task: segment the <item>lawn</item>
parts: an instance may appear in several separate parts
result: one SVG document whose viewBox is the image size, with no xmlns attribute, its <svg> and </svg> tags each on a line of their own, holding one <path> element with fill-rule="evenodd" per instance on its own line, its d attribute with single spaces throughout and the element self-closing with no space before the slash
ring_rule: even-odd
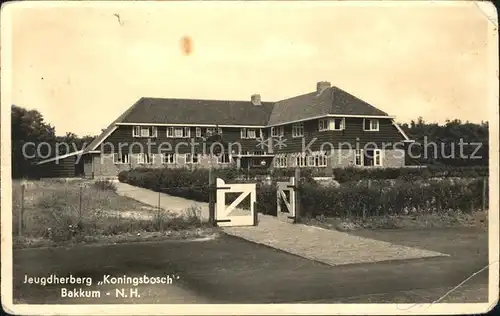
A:
<svg viewBox="0 0 500 316">
<path fill-rule="evenodd" d="M 164 211 L 160 211 L 129 198 L 118 195 L 114 184 L 109 181 L 100 181 L 78 180 L 69 181 L 61 180 L 43 180 L 39 181 L 13 181 L 13 229 L 14 245 L 18 247 L 80 242 L 109 241 L 117 242 L 138 239 L 142 240 L 164 236 L 171 238 L 180 236 L 186 238 L 188 230 L 196 235 L 204 236 L 210 229 L 203 224 L 197 216 L 196 210 L 189 210 L 186 214 L 181 216 Z M 21 214 L 22 212 L 22 229 L 19 235 Z"/>
</svg>

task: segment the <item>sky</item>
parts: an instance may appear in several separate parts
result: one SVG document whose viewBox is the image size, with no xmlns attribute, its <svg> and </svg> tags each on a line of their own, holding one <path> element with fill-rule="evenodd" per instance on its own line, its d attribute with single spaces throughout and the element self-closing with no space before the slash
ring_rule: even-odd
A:
<svg viewBox="0 0 500 316">
<path fill-rule="evenodd" d="M 471 2 L 443 5 L 429 2 L 424 5 L 398 1 L 398 5 L 347 3 L 254 2 L 218 3 L 210 2 L 199 3 L 164 2 L 127 4 L 115 2 L 107 5 L 70 3 L 47 6 L 30 4 L 18 5 L 2 11 L 2 15 L 11 14 L 11 59 L 12 103 L 26 108 L 39 110 L 48 122 L 55 126 L 57 135 L 73 132 L 80 136 L 97 134 L 142 96 L 157 97 L 250 100 L 251 94 L 260 93 L 263 101 L 275 101 L 314 91 L 318 81 L 328 81 L 335 85 L 396 117 L 397 122 L 408 122 L 421 116 L 427 121 L 438 122 L 456 118 L 477 122 L 488 119 L 492 112 L 488 107 L 492 80 L 499 80 L 492 69 L 491 45 L 498 45 L 488 40 L 492 23 L 478 6 Z M 191 38 L 193 51 L 186 55 L 180 43 L 183 37 Z"/>
</svg>

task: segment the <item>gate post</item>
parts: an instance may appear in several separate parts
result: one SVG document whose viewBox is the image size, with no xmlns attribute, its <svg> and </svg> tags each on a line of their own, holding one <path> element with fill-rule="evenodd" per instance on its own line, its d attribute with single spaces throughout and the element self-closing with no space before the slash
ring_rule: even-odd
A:
<svg viewBox="0 0 500 316">
<path fill-rule="evenodd" d="M 253 226 L 257 226 L 258 224 L 258 215 L 257 202 L 254 202 L 253 205 L 253 212 L 254 210 L 253 216 L 254 216 L 253 220 L 254 222 Z"/>
<path fill-rule="evenodd" d="M 301 196 L 300 189 L 300 185 L 301 181 L 300 176 L 300 168 L 296 168 L 295 171 L 295 216 L 294 223 L 296 223 L 300 221 L 300 214 L 301 210 L 300 201 L 300 194 Z"/>
<path fill-rule="evenodd" d="M 215 214 L 216 190 L 216 185 L 215 176 L 213 171 L 211 167 L 209 170 L 209 222 L 212 226 L 216 226 Z"/>
</svg>

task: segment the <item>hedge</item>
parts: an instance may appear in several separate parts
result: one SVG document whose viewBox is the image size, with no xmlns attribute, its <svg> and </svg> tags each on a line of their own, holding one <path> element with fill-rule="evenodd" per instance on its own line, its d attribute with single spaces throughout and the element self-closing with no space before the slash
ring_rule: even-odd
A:
<svg viewBox="0 0 500 316">
<path fill-rule="evenodd" d="M 489 173 L 489 168 L 484 166 L 466 167 L 453 167 L 437 165 L 430 165 L 422 168 L 357 168 L 353 167 L 345 168 L 333 168 L 333 176 L 336 181 L 340 183 L 351 181 L 356 181 L 366 179 L 401 179 L 407 181 L 412 181 L 420 179 L 451 177 L 472 178 L 487 177 Z"/>
<path fill-rule="evenodd" d="M 458 211 L 467 212 L 482 208 L 483 179 L 471 179 L 467 181 L 440 181 L 436 180 L 416 181 L 398 181 L 396 185 L 384 185 L 384 181 L 376 181 L 370 186 L 323 186 L 312 181 L 311 174 L 306 174 L 300 186 L 301 210 L 303 215 L 314 217 L 320 215 L 331 217 L 365 217 L 369 216 L 407 214 L 411 212 L 427 212 Z M 138 168 L 127 171 L 122 171 L 119 175 L 119 181 L 133 185 L 201 202 L 209 202 L 209 169 L 178 169 Z M 276 215 L 276 189 L 275 182 L 269 183 L 257 182 L 257 208 L 260 213 Z M 233 169 L 217 169 L 215 174 L 227 182 L 246 182 L 240 171 Z M 394 171 L 393 176 L 398 175 Z"/>
</svg>

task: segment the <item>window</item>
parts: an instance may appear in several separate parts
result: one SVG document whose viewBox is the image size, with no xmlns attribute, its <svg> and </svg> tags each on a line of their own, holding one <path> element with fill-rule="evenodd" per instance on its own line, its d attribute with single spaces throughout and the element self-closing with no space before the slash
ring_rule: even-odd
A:
<svg viewBox="0 0 500 316">
<path fill-rule="evenodd" d="M 222 128 L 217 128 L 217 133 L 220 135 L 222 135 Z"/>
<path fill-rule="evenodd" d="M 271 127 L 271 136 L 274 137 L 283 137 L 284 135 L 284 128 L 283 126 L 280 126 L 276 127 Z"/>
<path fill-rule="evenodd" d="M 320 119 L 318 122 L 318 130 L 321 131 L 325 131 L 329 129 L 329 120 L 327 119 Z"/>
<path fill-rule="evenodd" d="M 241 139 L 253 139 L 260 138 L 262 133 L 260 129 L 248 128 L 241 128 L 240 131 L 240 135 Z"/>
<path fill-rule="evenodd" d="M 200 155 L 196 154 L 189 153 L 185 155 L 185 163 L 188 164 L 197 164 L 199 160 L 199 156 Z"/>
<path fill-rule="evenodd" d="M 163 154 L 162 157 L 162 163 L 165 164 L 175 164 L 176 160 L 176 155 L 174 153 L 170 153 L 168 154 Z"/>
<path fill-rule="evenodd" d="M 114 153 L 113 156 L 113 163 L 116 164 L 128 164 L 129 162 L 129 155 L 126 153 Z"/>
<path fill-rule="evenodd" d="M 326 167 L 327 165 L 327 153 L 325 152 L 318 152 L 314 154 L 315 166 L 318 167 Z"/>
<path fill-rule="evenodd" d="M 141 153 L 137 154 L 137 163 L 140 164 L 152 164 L 153 162 L 153 156 L 148 153 Z"/>
<path fill-rule="evenodd" d="M 315 156 L 313 155 L 308 155 L 310 156 L 306 156 L 307 164 L 308 167 L 314 167 L 315 165 Z"/>
<path fill-rule="evenodd" d="M 157 137 L 157 127 L 153 126 L 147 127 L 149 126 L 134 126 L 133 129 L 133 137 Z"/>
<path fill-rule="evenodd" d="M 170 138 L 189 138 L 190 136 L 190 131 L 191 131 L 190 127 L 167 127 L 167 137 Z"/>
<path fill-rule="evenodd" d="M 139 137 L 141 132 L 141 127 L 139 126 L 134 126 L 133 129 L 133 137 Z"/>
<path fill-rule="evenodd" d="M 297 124 L 293 124 L 292 129 L 292 137 L 300 137 L 304 136 L 304 127 L 303 123 L 295 123 Z"/>
<path fill-rule="evenodd" d="M 220 164 L 229 164 L 231 161 L 231 156 L 228 154 L 220 154 L 222 155 L 217 155 L 217 163 Z"/>
<path fill-rule="evenodd" d="M 173 138 L 174 136 L 174 128 L 172 127 L 167 127 L 167 134 L 166 134 L 168 138 Z"/>
<path fill-rule="evenodd" d="M 374 161 L 374 166 L 382 166 L 382 151 L 379 149 L 375 149 L 374 152 L 374 156 L 373 163 Z"/>
<path fill-rule="evenodd" d="M 274 159 L 274 166 L 277 168 L 286 168 L 287 166 L 287 156 L 285 155 L 277 155 Z"/>
<path fill-rule="evenodd" d="M 295 164 L 296 167 L 306 167 L 307 165 L 306 155 L 303 153 L 299 154 L 298 154 L 295 159 L 296 163 Z"/>
<path fill-rule="evenodd" d="M 209 137 L 214 135 L 215 133 L 215 128 L 211 127 L 210 127 L 206 129 L 206 136 Z"/>
<path fill-rule="evenodd" d="M 200 127 L 196 127 L 195 136 L 195 137 L 199 138 L 202 137 L 201 129 Z"/>
<path fill-rule="evenodd" d="M 379 131 L 379 120 L 377 119 L 364 119 L 364 130 L 367 131 Z"/>
<path fill-rule="evenodd" d="M 256 133 L 255 129 L 247 129 L 247 133 L 246 138 L 251 139 L 255 139 L 256 137 Z"/>
<path fill-rule="evenodd" d="M 355 153 L 355 165 L 358 166 L 363 166 L 363 150 L 356 150 Z"/>
<path fill-rule="evenodd" d="M 331 120 L 331 123 L 332 125 L 330 129 L 333 130 L 344 130 L 345 128 L 345 119 L 343 118 L 335 118 Z"/>
</svg>

